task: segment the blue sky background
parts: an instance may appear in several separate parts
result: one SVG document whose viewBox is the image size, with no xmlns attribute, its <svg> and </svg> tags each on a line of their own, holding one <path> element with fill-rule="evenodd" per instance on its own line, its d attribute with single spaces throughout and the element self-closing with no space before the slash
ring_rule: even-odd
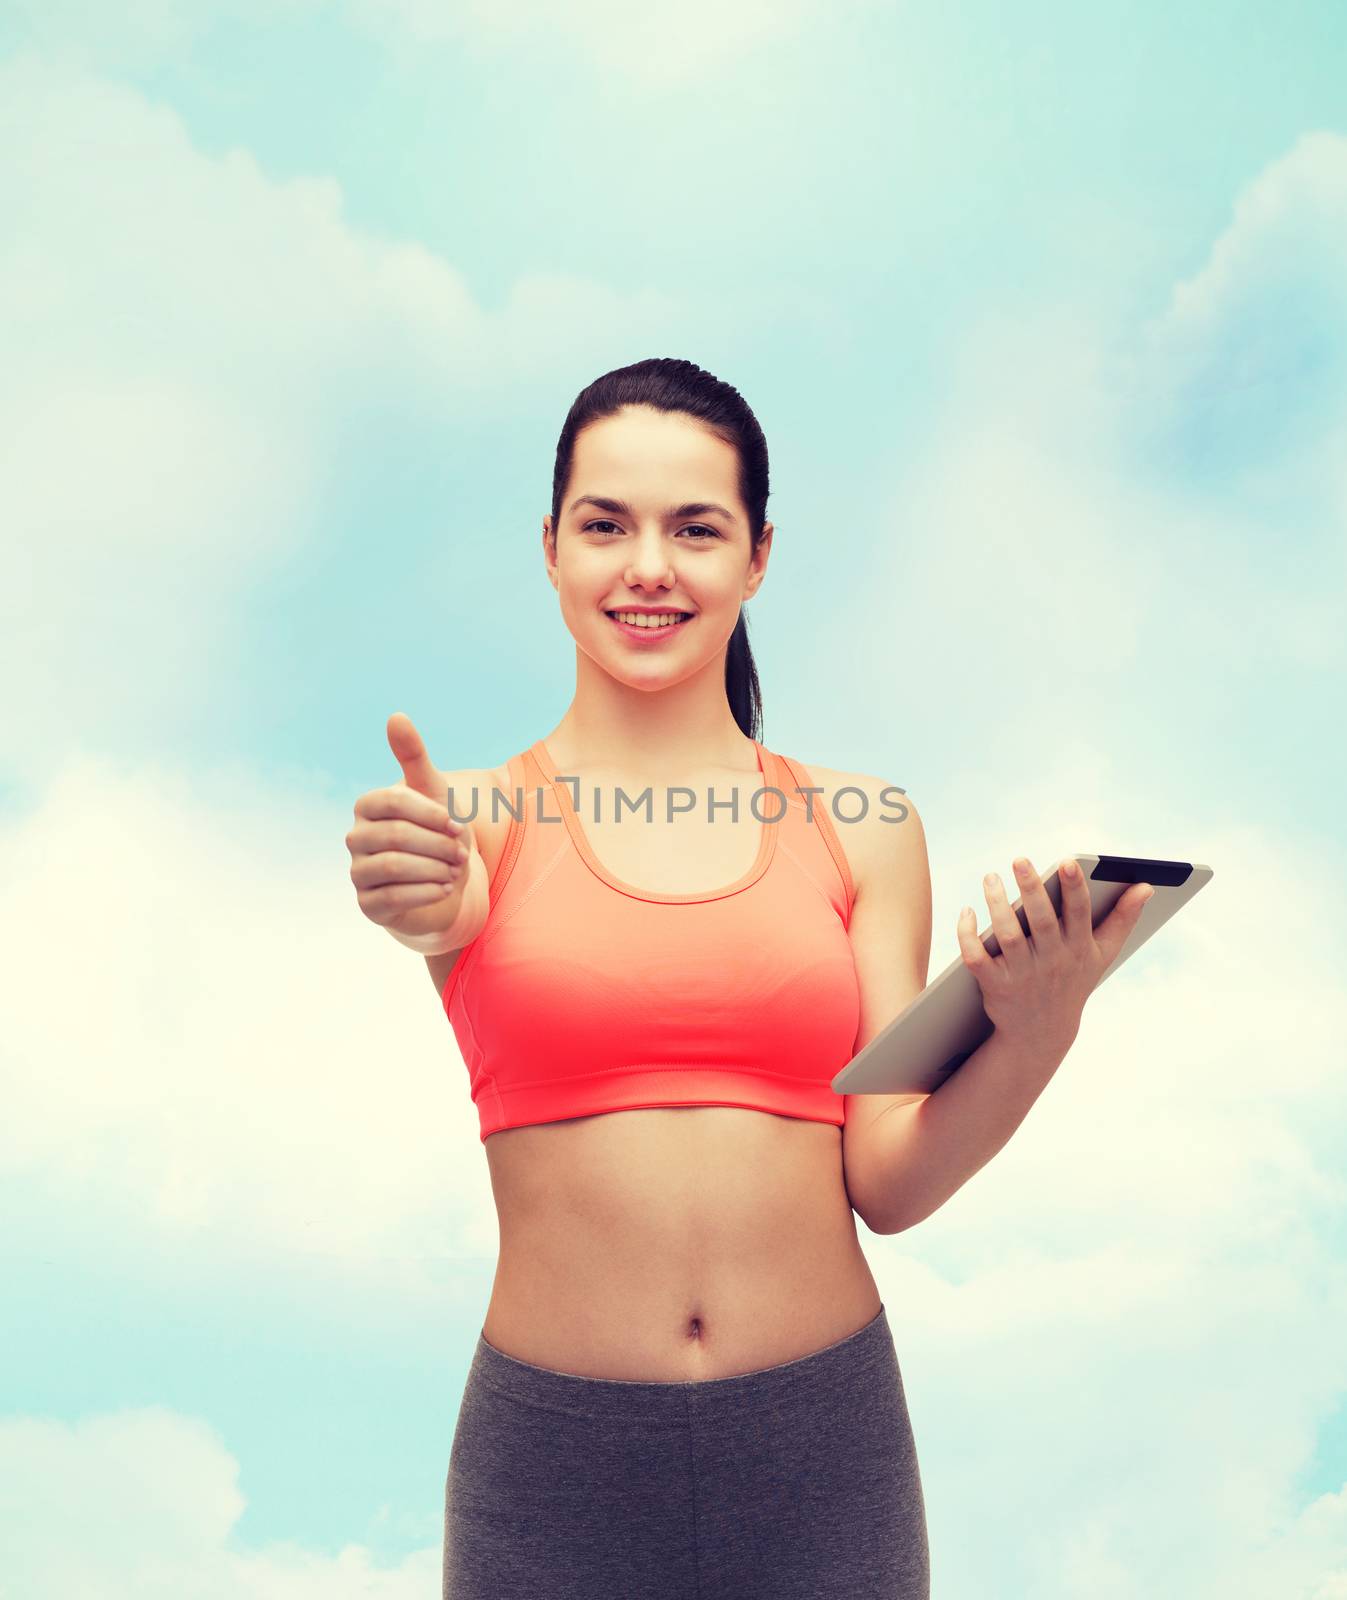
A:
<svg viewBox="0 0 1347 1600">
<path fill-rule="evenodd" d="M 359 916 L 343 841 L 357 794 L 396 777 L 383 724 L 407 711 L 443 767 L 494 765 L 556 725 L 573 692 L 573 654 L 538 547 L 558 430 L 574 394 L 601 371 L 651 354 L 689 357 L 738 386 L 772 448 L 773 561 L 749 613 L 773 749 L 903 784 L 923 814 L 935 888 L 932 976 L 956 956 L 955 918 L 987 870 L 1093 848 L 1203 860 L 1217 873 L 1197 902 L 1090 1003 L 1074 1050 L 1007 1149 L 918 1230 L 863 1240 L 894 1329 L 924 1468 L 937 1600 L 1185 1595 L 1189 1600 L 1347 1597 L 1347 1259 L 1340 794 L 1347 584 L 1347 21 L 1337 5 L 931 7 L 866 3 L 436 4 L 421 0 L 9 4 L 0 4 L 0 530 L 3 535 L 3 1079 L 0 1370 L 0 1595 L 273 1600 L 438 1594 L 443 1481 L 458 1403 L 495 1268 L 495 1213 L 463 1067 L 422 963 Z"/>
</svg>

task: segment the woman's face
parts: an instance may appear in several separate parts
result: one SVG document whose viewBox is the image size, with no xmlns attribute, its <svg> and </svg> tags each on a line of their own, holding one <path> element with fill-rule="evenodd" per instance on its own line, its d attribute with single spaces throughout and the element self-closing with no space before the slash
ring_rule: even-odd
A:
<svg viewBox="0 0 1347 1600">
<path fill-rule="evenodd" d="M 570 480 L 562 497 L 560 522 L 553 531 L 551 515 L 544 518 L 544 547 L 549 577 L 560 598 L 562 614 L 579 647 L 609 673 L 625 682 L 662 685 L 684 678 L 723 652 L 737 622 L 741 603 L 755 593 L 765 573 L 771 538 L 770 523 L 755 551 L 737 486 L 738 462 L 734 449 L 687 415 L 630 406 L 585 428 L 575 442 Z M 692 614 L 667 632 L 637 631 L 613 619 L 612 612 L 653 607 Z"/>
</svg>

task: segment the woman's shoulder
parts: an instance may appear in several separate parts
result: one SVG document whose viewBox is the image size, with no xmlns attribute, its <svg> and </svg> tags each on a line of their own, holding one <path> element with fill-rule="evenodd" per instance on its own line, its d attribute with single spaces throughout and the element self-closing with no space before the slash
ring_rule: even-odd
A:
<svg viewBox="0 0 1347 1600">
<path fill-rule="evenodd" d="M 814 803 L 824 807 L 846 856 L 855 888 L 858 893 L 866 876 L 891 857 L 895 835 L 904 831 L 909 839 L 919 831 L 920 819 L 906 789 L 892 779 L 866 772 L 833 768 L 821 763 L 791 758 L 806 775 L 810 786 L 819 790 Z M 918 829 L 896 830 L 895 824 L 916 818 Z"/>
</svg>

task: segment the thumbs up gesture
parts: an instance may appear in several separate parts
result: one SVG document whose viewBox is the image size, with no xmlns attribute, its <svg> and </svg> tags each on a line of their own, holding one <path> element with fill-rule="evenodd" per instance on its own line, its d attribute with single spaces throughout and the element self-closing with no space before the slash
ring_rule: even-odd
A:
<svg viewBox="0 0 1347 1600">
<path fill-rule="evenodd" d="M 397 783 L 362 794 L 354 805 L 355 821 L 345 840 L 351 856 L 350 874 L 362 914 L 422 954 L 440 953 L 458 947 L 446 938 L 459 914 L 471 875 L 485 872 L 471 824 L 453 820 L 447 804 L 451 775 L 435 767 L 411 719 L 399 712 L 389 717 L 386 730 L 389 745 L 403 775 Z M 463 807 L 462 787 L 457 786 L 455 804 Z"/>
</svg>

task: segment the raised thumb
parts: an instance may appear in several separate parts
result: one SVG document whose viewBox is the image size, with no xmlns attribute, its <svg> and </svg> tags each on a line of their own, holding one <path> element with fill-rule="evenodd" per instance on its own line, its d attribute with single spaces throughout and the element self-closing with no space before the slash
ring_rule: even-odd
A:
<svg viewBox="0 0 1347 1600">
<path fill-rule="evenodd" d="M 386 729 L 388 741 L 393 754 L 402 768 L 403 779 L 408 787 L 436 799 L 443 799 L 444 782 L 439 771 L 430 758 L 420 735 L 409 717 L 399 711 L 389 717 Z"/>
</svg>

